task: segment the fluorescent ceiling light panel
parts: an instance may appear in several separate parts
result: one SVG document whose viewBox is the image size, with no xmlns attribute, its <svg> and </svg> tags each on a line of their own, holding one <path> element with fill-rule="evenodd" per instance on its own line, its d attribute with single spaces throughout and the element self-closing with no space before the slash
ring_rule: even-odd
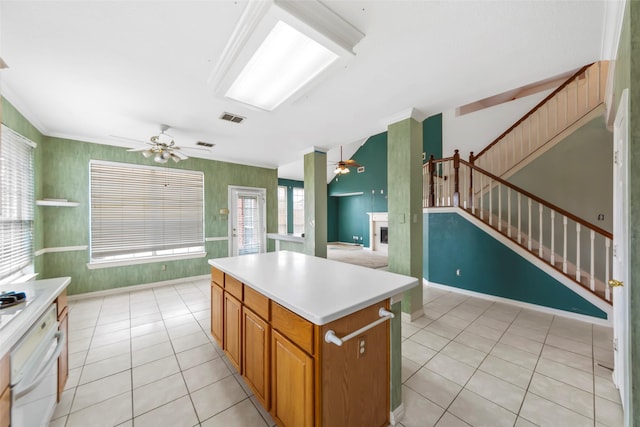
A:
<svg viewBox="0 0 640 427">
<path fill-rule="evenodd" d="M 282 21 L 278 21 L 271 31 L 250 59 L 226 93 L 226 97 L 269 111 L 273 110 L 319 74 L 331 64 L 338 59 L 338 55 L 312 39 Z"/>
</svg>

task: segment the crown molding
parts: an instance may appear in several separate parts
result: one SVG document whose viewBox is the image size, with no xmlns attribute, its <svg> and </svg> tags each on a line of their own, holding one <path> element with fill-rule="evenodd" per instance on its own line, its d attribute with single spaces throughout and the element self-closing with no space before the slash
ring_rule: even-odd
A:
<svg viewBox="0 0 640 427">
<path fill-rule="evenodd" d="M 30 109 L 12 89 L 10 85 L 3 81 L 2 84 L 2 97 L 6 99 L 33 127 L 35 127 L 38 132 L 44 136 L 49 136 L 51 132 L 37 117 L 35 113 Z"/>
</svg>

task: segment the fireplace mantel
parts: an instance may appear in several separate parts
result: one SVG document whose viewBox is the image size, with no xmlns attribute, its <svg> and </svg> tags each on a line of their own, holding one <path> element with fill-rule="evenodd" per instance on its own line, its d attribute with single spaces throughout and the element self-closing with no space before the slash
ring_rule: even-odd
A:
<svg viewBox="0 0 640 427">
<path fill-rule="evenodd" d="M 388 252 L 388 243 L 381 243 L 381 235 L 380 228 L 388 228 L 388 212 L 367 212 L 369 219 L 369 235 L 370 249 L 373 251 L 379 252 L 386 255 Z"/>
</svg>

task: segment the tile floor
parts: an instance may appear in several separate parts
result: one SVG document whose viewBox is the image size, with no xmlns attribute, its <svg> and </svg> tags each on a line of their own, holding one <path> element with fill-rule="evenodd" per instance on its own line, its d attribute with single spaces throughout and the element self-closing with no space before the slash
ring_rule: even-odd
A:
<svg viewBox="0 0 640 427">
<path fill-rule="evenodd" d="M 425 288 L 425 316 L 414 323 L 403 323 L 403 397 L 406 413 L 400 424 L 405 427 L 448 426 L 622 426 L 622 413 L 617 392 L 610 381 L 610 371 L 601 366 L 612 366 L 611 333 L 609 329 L 432 288 Z M 274 422 L 260 406 L 209 335 L 209 281 L 201 280 L 178 285 L 70 302 L 69 319 L 69 379 L 50 426 L 149 426 L 256 427 L 273 426 Z"/>
</svg>

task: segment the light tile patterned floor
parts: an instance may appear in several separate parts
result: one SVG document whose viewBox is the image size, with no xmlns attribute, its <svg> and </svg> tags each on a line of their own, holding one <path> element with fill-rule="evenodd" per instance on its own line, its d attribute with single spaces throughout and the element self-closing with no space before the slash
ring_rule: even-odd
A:
<svg viewBox="0 0 640 427">
<path fill-rule="evenodd" d="M 610 371 L 599 365 L 612 366 L 611 333 L 609 329 L 432 288 L 425 288 L 425 316 L 412 323 L 403 323 L 403 397 L 406 413 L 400 424 L 405 427 L 450 426 L 621 426 L 622 413 L 617 390 L 612 386 Z M 70 302 L 69 320 L 70 373 L 66 388 L 50 426 L 143 426 L 263 427 L 275 425 L 209 335 L 209 281 L 202 281 Z"/>
</svg>

